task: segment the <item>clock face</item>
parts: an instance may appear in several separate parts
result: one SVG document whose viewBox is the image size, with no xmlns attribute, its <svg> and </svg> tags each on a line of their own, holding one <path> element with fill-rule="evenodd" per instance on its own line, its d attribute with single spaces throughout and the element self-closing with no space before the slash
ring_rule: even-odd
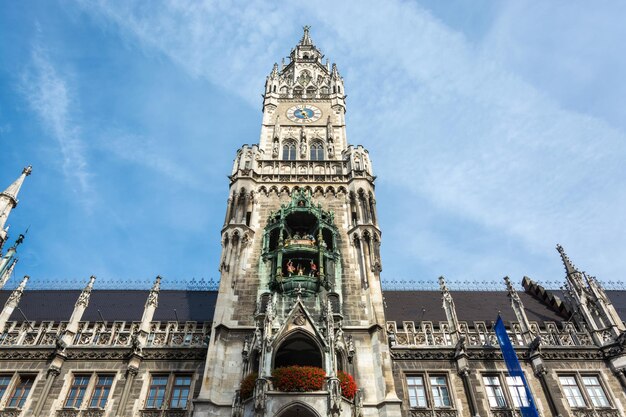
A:
<svg viewBox="0 0 626 417">
<path fill-rule="evenodd" d="M 322 114 L 320 109 L 314 106 L 310 105 L 298 105 L 288 109 L 286 114 L 288 119 L 294 122 L 301 123 L 311 123 L 319 120 Z"/>
</svg>

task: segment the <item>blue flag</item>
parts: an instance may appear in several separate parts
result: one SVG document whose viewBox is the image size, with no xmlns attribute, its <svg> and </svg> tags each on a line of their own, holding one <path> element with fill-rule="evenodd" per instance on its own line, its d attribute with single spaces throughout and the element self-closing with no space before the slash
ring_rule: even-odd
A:
<svg viewBox="0 0 626 417">
<path fill-rule="evenodd" d="M 519 377 L 523 384 L 525 390 L 528 403 L 525 407 L 522 403 L 520 410 L 523 417 L 540 417 L 526 379 L 519 363 L 517 356 L 506 331 L 504 324 L 500 316 L 498 316 L 494 330 L 500 347 L 510 376 L 513 377 Z"/>
</svg>

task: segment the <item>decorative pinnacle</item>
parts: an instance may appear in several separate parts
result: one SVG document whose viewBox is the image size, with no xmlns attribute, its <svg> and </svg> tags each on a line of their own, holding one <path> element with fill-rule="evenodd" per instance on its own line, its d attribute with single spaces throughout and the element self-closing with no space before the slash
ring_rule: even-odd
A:
<svg viewBox="0 0 626 417">
<path fill-rule="evenodd" d="M 449 290 L 446 285 L 445 280 L 446 279 L 442 276 L 441 275 L 438 279 L 440 287 L 440 289 L 442 293 L 449 292 Z"/>
<path fill-rule="evenodd" d="M 304 30 L 303 36 L 300 42 L 301 45 L 312 45 L 312 41 L 309 34 L 310 26 L 306 25 L 304 26 L 303 27 L 303 32 Z"/>
<path fill-rule="evenodd" d="M 23 169 L 22 173 L 28 176 L 32 173 L 32 165 L 29 165 Z"/>
<path fill-rule="evenodd" d="M 160 283 L 162 279 L 162 278 L 160 275 L 156 277 L 155 281 L 151 290 L 153 292 L 159 292 L 160 290 Z"/>
<path fill-rule="evenodd" d="M 13 304 L 13 306 L 17 306 L 21 298 L 27 283 L 30 277 L 26 274 L 23 279 L 19 285 L 11 294 L 7 300 L 5 306 L 8 305 Z"/>
<path fill-rule="evenodd" d="M 563 247 L 559 244 L 558 245 L 557 243 L 556 248 L 560 255 L 562 259 L 566 272 L 567 275 L 570 275 L 574 273 L 579 272 L 570 260 L 566 253 L 565 252 Z"/>
<path fill-rule="evenodd" d="M 503 279 L 505 282 L 507 290 L 509 294 L 509 295 L 516 291 L 515 290 L 512 285 L 509 277 L 507 276 L 506 275 Z"/>
</svg>

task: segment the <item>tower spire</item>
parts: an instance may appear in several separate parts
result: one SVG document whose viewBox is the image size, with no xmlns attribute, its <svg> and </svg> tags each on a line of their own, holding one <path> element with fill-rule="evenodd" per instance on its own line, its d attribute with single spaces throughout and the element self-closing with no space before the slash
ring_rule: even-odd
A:
<svg viewBox="0 0 626 417">
<path fill-rule="evenodd" d="M 5 241 L 7 236 L 7 231 L 5 225 L 12 209 L 16 207 L 18 203 L 17 197 L 21 187 L 26 177 L 30 175 L 32 171 L 32 167 L 30 165 L 24 168 L 20 176 L 6 189 L 0 193 L 0 248 Z"/>
<path fill-rule="evenodd" d="M 300 45 L 313 45 L 312 40 L 311 41 L 309 30 L 310 32 L 310 26 L 306 25 L 304 26 L 303 27 L 303 35 L 301 40 L 300 41 Z"/>
<path fill-rule="evenodd" d="M 556 248 L 560 255 L 566 271 L 566 274 L 569 275 L 579 272 L 570 260 L 566 253 L 565 252 L 563 247 L 559 244 L 557 244 Z"/>
</svg>

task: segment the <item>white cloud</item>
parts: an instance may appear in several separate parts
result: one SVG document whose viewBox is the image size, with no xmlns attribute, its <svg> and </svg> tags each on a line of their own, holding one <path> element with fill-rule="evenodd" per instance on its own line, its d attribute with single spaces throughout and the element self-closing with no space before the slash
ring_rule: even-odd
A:
<svg viewBox="0 0 626 417">
<path fill-rule="evenodd" d="M 72 100 L 67 83 L 59 74 L 43 50 L 36 46 L 32 52 L 32 61 L 22 80 L 22 89 L 29 104 L 39 117 L 48 134 L 57 140 L 62 156 L 62 169 L 66 178 L 75 192 L 81 195 L 88 203 L 88 197 L 91 193 L 90 176 L 84 145 L 82 141 L 80 128 L 72 119 Z"/>
<path fill-rule="evenodd" d="M 336 62 L 346 79 L 349 104 L 349 137 L 353 143 L 364 142 L 371 150 L 382 184 L 403 192 L 402 198 L 420 199 L 457 220 L 464 219 L 480 233 L 493 235 L 492 246 L 477 252 L 470 244 L 453 249 L 457 260 L 473 263 L 472 275 L 499 276 L 490 269 L 509 263 L 515 266 L 511 276 L 522 275 L 525 262 L 529 268 L 554 254 L 553 245 L 559 240 L 604 279 L 619 279 L 626 265 L 622 255 L 626 242 L 624 235 L 626 192 L 622 163 L 626 156 L 626 135 L 594 115 L 585 114 L 582 107 L 565 105 L 548 89 L 537 88 L 514 63 L 504 60 L 501 51 L 515 51 L 523 37 L 502 36 L 496 46 L 488 35 L 484 44 L 474 44 L 418 6 L 402 1 L 374 2 L 324 2 L 287 9 L 272 2 L 222 3 L 181 1 L 157 5 L 130 1 L 88 3 L 80 1 L 84 9 L 116 28 L 147 51 L 159 51 L 190 74 L 203 77 L 258 106 L 262 83 L 272 64 L 287 52 L 282 45 L 294 45 L 294 28 L 305 23 L 313 23 L 313 39 Z M 404 246 L 394 238 L 385 244 L 395 251 L 412 251 L 417 260 L 424 249 L 424 241 Z M 405 214 L 387 222 L 402 222 L 404 230 L 430 227 Z M 521 253 L 501 252 L 499 239 L 514 239 Z M 580 74 L 593 73 L 595 62 L 575 62 Z M 445 241 L 453 242 L 454 236 L 438 234 L 437 252 L 445 252 Z M 556 45 L 564 60 L 577 54 Z M 550 35 L 550 25 L 529 28 Z M 386 260 L 387 270 L 399 272 L 401 267 Z M 600 60 L 610 52 L 609 48 L 597 54 Z M 445 258 L 440 255 L 428 257 L 422 262 Z M 560 269 L 556 258 L 551 273 Z M 565 81 L 561 88 L 577 88 Z"/>
</svg>

